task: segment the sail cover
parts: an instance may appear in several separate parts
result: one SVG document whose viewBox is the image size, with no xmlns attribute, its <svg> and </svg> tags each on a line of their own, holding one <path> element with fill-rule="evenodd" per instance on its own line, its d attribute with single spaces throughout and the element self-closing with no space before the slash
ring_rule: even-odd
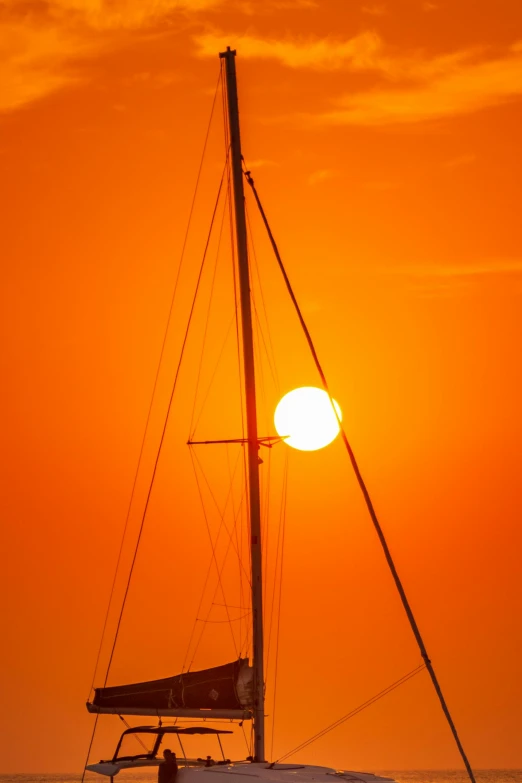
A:
<svg viewBox="0 0 522 783">
<path fill-rule="evenodd" d="M 198 709 L 243 709 L 251 706 L 253 671 L 247 659 L 240 659 L 231 663 L 197 672 L 190 672 L 158 680 L 96 689 L 93 705 L 99 712 L 117 710 L 123 713 L 128 709 L 161 710 L 171 710 L 181 708 Z"/>
</svg>

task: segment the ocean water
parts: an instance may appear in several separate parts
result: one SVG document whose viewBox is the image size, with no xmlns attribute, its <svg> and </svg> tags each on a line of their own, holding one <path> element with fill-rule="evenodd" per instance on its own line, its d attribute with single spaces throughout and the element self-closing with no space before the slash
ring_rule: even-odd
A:
<svg viewBox="0 0 522 783">
<path fill-rule="evenodd" d="M 469 779 L 463 770 L 420 770 L 416 771 L 380 770 L 372 770 L 372 771 L 394 779 L 398 783 L 469 783 Z M 81 773 L 56 773 L 32 774 L 0 774 L 0 783 L 78 783 L 81 779 Z M 477 783 L 522 783 L 522 770 L 496 770 L 475 770 L 476 779 Z M 117 783 L 155 783 L 158 775 L 149 771 L 142 772 L 119 773 L 116 779 Z M 101 783 L 102 779 L 99 775 L 87 774 L 85 778 L 86 783 Z M 108 777 L 103 779 L 109 783 Z"/>
</svg>

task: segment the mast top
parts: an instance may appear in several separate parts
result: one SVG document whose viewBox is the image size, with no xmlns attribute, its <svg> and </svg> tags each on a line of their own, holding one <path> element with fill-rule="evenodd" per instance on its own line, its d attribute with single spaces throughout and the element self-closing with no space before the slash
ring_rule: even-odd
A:
<svg viewBox="0 0 522 783">
<path fill-rule="evenodd" d="M 220 58 L 224 58 L 230 56 L 236 56 L 236 50 L 232 50 L 229 45 L 228 47 L 227 45 L 227 50 L 224 52 L 220 52 L 219 55 Z"/>
</svg>

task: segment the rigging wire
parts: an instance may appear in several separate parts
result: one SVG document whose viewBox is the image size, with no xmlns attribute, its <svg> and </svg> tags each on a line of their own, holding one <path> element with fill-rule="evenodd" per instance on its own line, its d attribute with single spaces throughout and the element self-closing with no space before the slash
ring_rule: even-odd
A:
<svg viewBox="0 0 522 783">
<path fill-rule="evenodd" d="M 326 378 L 318 357 L 315 347 L 292 288 L 291 284 L 285 269 L 277 246 L 252 178 L 249 171 L 244 171 L 245 177 L 252 190 L 286 286 L 298 317 L 324 389 L 328 395 L 340 429 L 341 436 L 372 521 L 413 633 L 418 645 L 420 653 L 431 679 L 443 711 L 468 774 L 471 781 L 475 783 L 474 774 L 459 737 L 457 730 L 450 713 L 435 672 L 397 570 L 366 485 L 340 418 L 333 404 Z"/>
<path fill-rule="evenodd" d="M 213 273 L 210 291 L 202 343 L 199 360 L 191 418 L 189 429 L 189 440 L 194 438 L 196 427 L 193 427 L 198 395 L 205 350 L 212 306 L 217 273 L 222 236 L 228 198 L 229 194 L 227 189 L 226 193 L 221 221 Z M 202 414 L 202 409 L 198 417 L 198 421 Z"/>
<path fill-rule="evenodd" d="M 190 664 L 188 668 L 190 669 L 197 653 L 204 634 L 206 623 L 213 622 L 208 619 L 213 605 L 216 605 L 214 600 L 217 594 L 219 588 L 219 584 L 216 586 L 211 604 L 207 612 L 207 616 L 204 620 L 200 620 L 203 624 L 198 640 L 197 640 Z M 231 536 L 230 538 L 223 559 L 221 569 L 218 573 L 218 578 L 220 581 L 224 570 L 230 549 L 230 547 L 233 542 Z M 238 517 L 235 519 L 234 526 L 235 527 L 239 518 L 245 498 L 243 493 L 238 510 Z M 252 611 L 250 610 L 237 619 L 243 620 Z M 226 620 L 230 625 L 231 632 L 233 631 L 231 623 L 235 620 Z M 231 606 L 226 603 L 222 605 L 228 608 L 226 613 Z M 240 657 L 240 654 L 236 650 L 236 654 Z"/>
<path fill-rule="evenodd" d="M 148 748 L 138 734 L 133 734 L 131 735 L 138 743 L 146 752 L 146 753 L 150 753 L 151 749 L 152 748 Z M 130 725 L 122 715 L 117 715 L 120 719 L 129 730 L 130 726 Z"/>
<path fill-rule="evenodd" d="M 238 271 L 235 244 L 233 240 L 234 230 L 234 222 L 231 175 L 231 167 L 229 162 L 228 176 L 230 249 L 232 262 L 231 266 L 235 311 L 235 329 L 238 375 L 238 383 L 240 403 L 239 407 L 241 418 L 241 437 L 245 439 L 244 400 L 243 377 L 241 372 L 242 362 L 239 317 L 239 303 L 237 279 Z M 225 150 L 228 155 L 231 147 L 229 128 L 227 120 L 228 110 L 228 97 L 225 82 L 225 62 L 222 58 L 221 62 L 222 74 L 222 113 Z M 240 519 L 240 523 L 236 528 L 236 541 L 238 556 L 240 600 L 243 602 L 243 594 L 245 582 L 243 575 L 242 557 L 244 545 L 243 535 L 245 526 Z M 245 650 L 245 657 L 249 657 L 251 636 L 247 623 L 245 623 L 244 634 L 244 648 L 243 644 L 243 638 L 240 630 L 240 648 Z M 247 474 L 246 449 L 242 449 L 243 485 L 247 494 Z M 247 575 L 246 584 L 251 584 Z M 248 500 L 244 510 L 247 512 Z M 248 555 L 250 561 L 250 551 Z"/>
<path fill-rule="evenodd" d="M 233 507 L 233 522 L 232 533 L 225 522 L 225 516 L 229 501 L 233 496 L 233 485 L 238 466 L 240 454 L 238 454 L 231 479 L 230 486 L 223 509 L 221 510 L 201 464 L 193 448 L 190 448 L 190 454 L 203 513 L 212 550 L 212 555 L 197 611 L 198 615 L 201 608 L 209 578 L 212 563 L 214 559 L 218 576 L 218 582 L 211 605 L 215 604 L 215 599 L 220 583 L 221 577 L 231 545 L 236 551 L 240 568 L 244 571 L 247 581 L 248 576 L 243 564 L 240 551 L 234 547 L 234 534 L 237 530 L 237 525 L 244 505 L 245 495 L 244 491 L 239 503 L 237 515 Z M 215 542 L 212 537 L 196 468 L 196 462 L 206 484 L 209 493 L 221 519 Z M 215 554 L 223 526 L 229 537 L 229 541 L 221 569 L 220 571 Z M 192 630 L 183 666 L 183 670 L 189 654 L 192 641 L 195 631 L 197 618 Z M 203 627 L 195 648 L 188 669 L 190 670 L 203 635 Z M 221 587 L 225 608 L 230 606 L 226 600 L 222 585 Z M 206 617 L 210 615 L 211 606 Z"/>
<path fill-rule="evenodd" d="M 201 593 L 196 615 L 199 615 L 205 595 L 207 586 L 210 576 L 213 559 L 212 553 L 204 584 Z M 193 625 L 189 639 L 182 667 L 182 672 L 184 672 L 186 663 L 190 653 L 191 647 L 197 624 L 197 618 Z M 220 525 L 217 532 L 215 545 L 210 535 L 211 547 L 217 546 L 221 534 L 221 530 L 224 524 L 223 518 L 220 514 L 221 518 Z M 233 482 L 237 469 L 240 455 L 238 452 L 230 484 L 232 492 Z M 192 457 L 192 448 L 190 453 L 192 464 L 196 477 L 196 483 L 198 483 L 195 467 L 195 463 Z M 194 658 L 196 650 L 192 656 L 192 660 L 189 666 L 189 670 Z M 205 509 L 202 503 L 203 512 L 205 516 Z M 224 605 L 227 605 L 226 599 L 224 599 Z M 228 504 L 228 497 L 226 502 Z M 200 470 L 202 471 L 201 465 Z M 234 517 L 235 519 L 235 510 Z M 208 533 L 208 524 L 207 531 Z"/>
<path fill-rule="evenodd" d="M 270 657 L 272 646 L 272 641 L 273 625 L 275 614 L 275 603 L 277 592 L 277 575 L 280 569 L 281 546 L 283 523 L 285 516 L 286 490 L 288 474 L 289 456 L 285 451 L 285 459 L 283 473 L 281 504 L 279 514 L 279 519 L 276 548 L 276 556 L 274 570 L 274 584 L 271 599 L 271 605 L 269 614 L 266 665 L 267 670 L 269 669 Z"/>
<path fill-rule="evenodd" d="M 155 397 L 174 305 L 195 205 L 208 141 L 210 133 L 219 86 L 223 81 L 222 71 L 224 67 L 220 63 L 220 71 L 215 90 L 201 157 L 183 243 L 166 325 L 159 358 L 149 407 L 135 473 L 119 551 L 106 612 L 91 685 L 88 699 L 93 689 L 98 668 L 112 603 L 131 511 L 134 499 L 137 481 L 141 466 L 146 438 Z M 119 618 L 115 637 L 104 681 L 104 688 L 107 683 L 131 577 L 144 520 L 143 516 L 135 552 Z M 99 713 L 96 716 L 82 775 L 81 783 L 84 783 L 85 773 L 97 728 Z M 175 388 L 192 314 L 191 310 L 189 321 L 174 384 Z M 167 416 L 168 417 L 172 400 L 171 395 Z M 152 482 L 155 474 L 157 465 L 156 461 Z M 163 432 L 160 448 L 163 441 Z M 199 278 L 196 293 L 199 283 Z"/>
<path fill-rule="evenodd" d="M 264 511 L 264 517 L 263 544 L 264 548 L 263 561 L 263 568 L 268 575 L 269 558 L 270 548 L 269 550 L 270 535 L 270 519 L 271 479 L 272 457 L 272 449 L 268 449 L 266 486 L 265 490 Z M 263 610 L 264 614 L 263 621 L 264 625 L 266 621 L 266 609 L 268 585 L 268 578 L 265 579 L 263 598 Z"/>
<path fill-rule="evenodd" d="M 226 456 L 227 469 L 230 486 L 231 502 L 233 518 L 236 516 L 236 509 L 230 462 L 229 448 L 229 444 L 226 444 L 225 448 Z M 239 578 L 238 582 L 239 588 L 239 605 L 240 615 L 243 615 L 243 606 L 242 581 L 241 564 L 238 557 Z M 239 631 L 239 656 L 241 659 L 242 643 L 242 623 L 240 620 Z M 239 552 L 237 525 L 235 528 L 236 547 Z"/>
<path fill-rule="evenodd" d="M 89 760 L 92 747 L 94 740 L 98 722 L 99 716 L 98 712 L 96 715 L 92 733 L 88 748 L 81 779 L 81 783 L 84 783 L 85 775 L 87 770 L 86 770 Z"/>
<path fill-rule="evenodd" d="M 244 581 L 243 577 L 242 550 L 238 528 L 242 531 L 241 518 L 239 518 L 239 525 L 236 524 L 234 528 L 236 545 L 238 570 L 239 604 L 240 613 L 242 614 L 244 609 L 248 608 L 248 603 L 244 598 Z M 231 498 L 233 518 L 236 519 L 236 510 L 233 483 L 233 479 L 231 472 L 229 450 L 229 446 L 227 443 L 226 448 L 227 466 L 231 488 Z M 242 651 L 244 648 L 243 639 L 247 634 L 247 623 L 240 623 L 239 632 L 239 656 L 242 657 Z M 239 515 L 241 511 L 241 506 L 237 513 Z M 247 643 L 245 638 L 245 649 Z M 240 453 L 237 454 L 239 459 Z"/>
<path fill-rule="evenodd" d="M 286 759 L 305 748 L 356 715 L 375 703 L 388 694 L 414 677 L 426 668 L 425 664 L 423 663 L 363 703 L 328 726 L 288 752 L 275 761 L 271 763 L 270 767 Z"/>
<path fill-rule="evenodd" d="M 177 291 L 184 259 L 187 242 L 189 234 L 204 161 L 219 87 L 222 80 L 221 66 L 215 90 L 201 156 L 183 243 L 166 325 L 156 372 L 142 439 L 135 473 L 134 477 L 118 555 L 103 627 L 88 698 L 93 690 L 102 650 L 113 598 L 132 507 L 134 500 L 137 482 L 141 467 L 144 449 L 153 407 L 156 396 L 157 387 L 162 364 Z"/>
<path fill-rule="evenodd" d="M 104 688 L 107 682 L 115 651 L 124 612 L 139 548 L 152 492 L 170 415 L 173 400 L 188 338 L 196 301 L 215 219 L 220 197 L 225 173 L 225 168 L 221 179 L 215 204 L 200 268 L 186 328 L 170 397 L 151 478 L 135 547 L 119 616 L 104 683 Z"/>
<path fill-rule="evenodd" d="M 228 327 L 219 353 L 205 393 L 202 400 L 200 410 L 197 418 L 193 426 L 191 435 L 190 436 L 190 440 L 194 439 L 204 408 L 208 398 L 224 352 L 229 338 L 232 327 L 234 323 L 235 313 L 231 319 Z"/>
<path fill-rule="evenodd" d="M 239 725 L 240 725 L 244 739 L 247 750 L 247 755 L 251 755 L 251 748 L 248 742 L 244 728 L 243 721 L 241 721 Z"/>
<path fill-rule="evenodd" d="M 212 606 L 214 604 L 217 593 L 221 583 L 221 576 L 225 567 L 231 544 L 233 547 L 233 539 L 234 529 L 237 525 L 238 520 L 240 517 L 244 503 L 246 491 L 244 492 L 239 504 L 238 513 L 234 521 L 234 526 L 231 534 L 224 523 L 224 519 L 222 516 L 222 522 L 218 531 L 218 536 L 220 532 L 223 524 L 229 535 L 229 539 L 222 563 L 221 570 L 218 570 L 218 583 L 215 589 L 211 604 L 208 611 L 206 620 L 202 621 L 203 625 L 192 656 L 191 661 L 188 667 L 189 671 L 193 663 L 205 630 L 205 625 L 208 620 Z M 195 464 L 193 461 L 193 466 L 195 473 L 198 486 L 198 490 L 200 493 L 200 500 L 202 496 L 199 483 L 197 479 L 197 473 L 195 469 Z M 235 639 L 232 626 L 230 623 L 230 628 L 237 654 L 237 647 L 235 644 Z M 227 615 L 229 606 L 226 600 L 223 589 L 222 591 L 225 604 L 223 605 L 227 607 Z M 200 464 L 196 457 L 198 463 L 203 476 L 206 481 L 206 477 L 203 472 Z M 209 536 L 211 541 L 211 546 L 215 546 L 212 541 L 209 530 Z M 203 503 L 203 512 L 206 519 L 206 514 Z M 207 529 L 209 529 L 207 524 Z M 208 576 L 206 582 L 208 581 Z"/>
<path fill-rule="evenodd" d="M 260 392 L 258 399 L 258 419 L 261 414 L 260 408 L 262 408 L 263 416 L 265 420 L 264 428 L 266 432 L 270 431 L 269 417 L 266 396 L 262 356 L 261 349 L 263 344 L 260 335 L 262 335 L 261 326 L 257 312 L 253 290 L 251 292 L 251 300 L 254 315 L 253 326 L 257 340 L 253 343 L 254 351 L 254 361 L 257 365 L 258 370 L 257 383 L 257 388 Z M 268 543 L 268 507 L 265 503 L 261 503 L 260 514 L 262 554 L 263 570 L 268 573 L 267 551 Z M 269 491 L 269 484 L 270 472 L 259 471 L 260 495 L 260 499 L 266 500 L 266 496 Z M 267 579 L 265 578 L 262 586 L 263 598 L 263 622 L 266 612 L 264 603 L 267 589 Z M 268 455 L 271 456 L 271 449 L 268 449 Z"/>
<path fill-rule="evenodd" d="M 270 356 L 265 339 L 260 318 L 255 304 L 255 300 L 252 296 L 253 313 L 254 312 L 256 328 L 256 334 L 259 344 L 264 348 L 266 355 L 268 364 L 274 385 L 277 391 L 279 397 L 279 385 L 271 365 Z M 259 355 L 260 374 L 262 379 L 263 374 L 261 361 Z M 266 408 L 266 401 L 264 397 L 263 399 Z"/>
<path fill-rule="evenodd" d="M 274 387 L 278 398 L 280 397 L 280 385 L 274 348 L 259 266 L 248 204 L 245 199 L 245 210 L 248 240 L 255 273 L 252 279 L 252 288 L 255 279 L 259 291 L 268 341 L 265 338 L 265 332 L 256 303 L 256 298 L 252 290 L 252 303 L 259 349 L 258 354 L 258 365 L 260 369 L 260 378 L 264 393 L 263 373 L 263 364 L 261 360 L 261 348 L 263 348 Z M 269 542 L 270 532 L 269 517 L 271 489 L 271 462 L 272 452 L 269 448 L 267 462 L 266 479 L 264 490 L 265 497 L 263 518 L 264 524 L 262 533 L 264 570 L 268 573 L 268 568 L 270 551 Z M 265 579 L 263 596 L 264 622 L 267 623 L 268 605 L 268 579 Z M 266 395 L 263 393 L 262 399 L 265 406 L 265 412 L 267 417 L 266 430 L 270 430 L 270 418 L 266 401 Z M 273 590 L 275 591 L 277 576 L 277 563 L 276 561 Z M 278 552 L 279 542 L 275 551 Z M 269 664 L 267 658 L 267 670 Z"/>
<path fill-rule="evenodd" d="M 237 618 L 230 618 L 226 620 L 213 620 L 207 619 L 197 618 L 200 622 L 214 624 L 220 624 L 238 622 L 242 620 L 251 614 L 251 609 L 244 613 L 244 614 Z M 236 653 L 240 658 L 240 654 L 238 653 L 236 647 Z"/>
<path fill-rule="evenodd" d="M 231 194 L 229 200 L 229 216 L 233 287 L 234 295 L 238 377 L 241 419 L 241 435 L 245 440 L 245 432 L 244 399 L 245 393 L 242 369 L 241 341 L 240 333 L 238 284 L 238 268 L 235 244 L 233 240 L 235 222 L 234 220 L 233 200 Z M 222 107 L 225 151 L 228 153 L 231 147 L 231 141 L 227 119 L 228 113 L 228 96 L 225 83 L 225 62 L 223 58 L 221 62 L 222 84 Z M 248 473 L 247 462 L 247 450 L 243 448 L 243 480 L 247 497 L 247 502 L 244 512 L 248 512 L 249 499 L 247 477 Z M 252 633 L 246 632 L 245 655 L 249 657 L 252 640 Z M 242 554 L 244 545 L 243 536 L 247 525 L 239 524 L 240 545 L 239 550 Z M 231 171 L 230 158 L 229 158 L 228 181 L 229 193 L 232 194 Z M 251 549 L 247 546 L 249 569 L 251 572 Z M 247 584 L 251 587 L 250 581 L 248 577 Z"/>
<path fill-rule="evenodd" d="M 265 418 L 265 431 L 270 432 L 270 417 L 265 386 L 265 374 L 263 370 L 263 359 L 262 348 L 264 350 L 273 381 L 279 398 L 278 385 L 270 364 L 270 357 L 265 339 L 253 292 L 251 298 L 253 309 L 255 330 L 258 344 L 254 343 L 254 350 L 259 372 L 258 385 L 261 391 L 260 398 Z M 262 523 L 263 569 L 265 573 L 269 574 L 270 507 L 271 479 L 272 449 L 268 448 L 268 453 L 266 469 L 260 472 L 261 494 L 263 498 L 261 523 Z M 267 617 L 268 591 L 269 578 L 265 576 L 263 588 L 263 623 Z M 275 590 L 277 578 L 277 566 L 274 575 L 274 583 L 273 590 Z"/>
<path fill-rule="evenodd" d="M 211 544 L 212 552 L 212 557 L 215 564 L 218 580 L 218 584 L 222 594 L 227 616 L 227 621 L 229 624 L 236 655 L 238 655 L 238 646 L 236 642 L 235 635 L 231 624 L 228 606 L 224 589 L 221 577 L 222 569 L 220 570 L 217 560 L 216 550 L 217 542 L 213 542 L 207 514 L 205 508 L 202 492 L 195 465 L 194 460 L 195 455 L 191 447 L 189 451 L 194 470 L 198 492 L 200 499 L 207 530 Z M 196 648 L 189 669 L 192 664 L 197 648 Z M 224 514 L 222 520 L 224 523 Z M 221 531 L 221 524 L 219 529 Z"/>
<path fill-rule="evenodd" d="M 256 339 L 254 343 L 254 355 L 258 370 L 257 386 L 260 391 L 258 409 L 265 421 L 264 427 L 266 432 L 270 431 L 270 416 L 266 390 L 264 359 L 266 360 L 273 384 L 279 397 L 279 384 L 277 376 L 277 372 L 273 366 L 273 347 L 267 315 L 255 244 L 247 206 L 245 201 L 245 208 L 249 254 L 253 261 L 252 266 L 256 273 L 251 276 L 251 300 L 253 315 L 253 323 Z M 271 479 L 271 464 L 272 450 L 268 448 L 268 455 L 266 469 L 260 472 L 260 494 L 263 499 L 261 510 L 261 538 L 263 550 L 263 570 L 268 576 L 269 570 L 269 537 L 270 527 L 269 522 Z M 256 302 L 258 290 L 260 294 L 265 322 L 268 333 L 269 344 L 272 351 L 272 357 L 265 338 L 264 330 Z M 269 579 L 265 576 L 263 588 L 263 622 L 266 621 L 267 613 L 268 591 Z M 273 591 L 276 587 L 277 567 L 274 573 L 274 580 Z M 254 288 L 254 281 L 258 283 Z"/>
<path fill-rule="evenodd" d="M 282 528 L 281 551 L 280 564 L 279 587 L 279 594 L 277 616 L 276 645 L 275 658 L 274 684 L 273 697 L 272 720 L 271 747 L 271 757 L 273 757 L 273 750 L 275 731 L 276 708 L 279 653 L 280 628 L 282 597 L 284 550 L 286 523 L 286 512 L 288 484 L 288 468 L 289 466 L 288 453 L 286 453 L 285 476 L 282 501 Z"/>
<path fill-rule="evenodd" d="M 278 395 L 280 391 L 280 385 L 275 358 L 275 354 L 267 311 L 259 267 L 253 235 L 248 206 L 245 200 L 245 210 L 246 220 L 253 260 L 253 266 L 255 270 L 267 332 L 269 351 L 264 338 L 260 320 L 255 307 L 255 302 L 253 302 L 256 312 L 256 316 L 259 320 L 262 337 L 272 378 Z"/>
<path fill-rule="evenodd" d="M 225 514 L 231 495 L 231 488 L 230 488 L 225 501 L 223 511 L 221 511 L 220 507 L 199 459 L 192 448 L 191 451 L 198 465 L 210 495 L 216 508 L 218 513 L 222 519 L 222 523 L 228 535 L 232 545 L 235 550 L 233 539 L 234 527 L 230 533 L 230 531 L 224 519 Z M 242 563 L 241 553 L 236 550 L 236 553 L 239 559 L 248 582 L 249 586 L 251 586 L 250 576 L 244 567 Z M 234 522 L 234 525 L 237 524 L 237 518 Z"/>
</svg>

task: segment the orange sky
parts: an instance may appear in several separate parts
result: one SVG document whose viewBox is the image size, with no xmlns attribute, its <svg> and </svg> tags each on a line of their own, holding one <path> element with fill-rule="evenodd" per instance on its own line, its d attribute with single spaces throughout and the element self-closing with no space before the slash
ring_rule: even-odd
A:
<svg viewBox="0 0 522 783">
<path fill-rule="evenodd" d="M 521 494 L 520 489 L 522 288 L 520 131 L 522 115 L 522 11 L 519 0 L 386 1 L 324 0 L 50 0 L 46 3 L 6 0 L 1 15 L 0 158 L 2 197 L 3 460 L 2 471 L 2 718 L 0 772 L 81 770 L 93 722 L 85 708 L 218 70 L 217 52 L 228 44 L 237 48 L 244 156 L 251 167 L 350 437 L 471 762 L 476 767 L 522 767 Z M 278 756 L 413 668 L 419 657 L 340 442 L 314 455 L 291 453 L 274 754 Z M 176 674 L 183 661 L 210 552 L 186 444 L 204 323 L 204 303 L 198 311 L 110 681 L 114 682 Z M 348 768 L 446 768 L 460 763 L 425 674 L 308 749 L 303 760 Z M 135 536 L 186 313 L 222 165 L 220 116 L 213 127 L 181 292 L 152 419 L 129 537 Z M 279 388 L 263 371 L 260 428 L 265 430 L 279 391 L 318 382 L 250 204 L 279 376 Z M 237 436 L 236 395 L 225 378 L 234 354 L 231 342 L 196 433 L 202 437 Z M 220 260 L 203 389 L 233 313 L 230 270 Z M 221 664 L 235 654 L 228 637 L 214 629 L 197 665 Z M 108 717 L 93 757 L 109 754 L 120 723 Z M 216 485 L 225 465 L 211 466 L 215 453 L 197 452 Z M 274 477 L 284 462 L 283 446 L 273 452 Z M 274 478 L 274 526 L 281 480 Z M 273 682 L 267 687 L 272 714 Z"/>
</svg>

